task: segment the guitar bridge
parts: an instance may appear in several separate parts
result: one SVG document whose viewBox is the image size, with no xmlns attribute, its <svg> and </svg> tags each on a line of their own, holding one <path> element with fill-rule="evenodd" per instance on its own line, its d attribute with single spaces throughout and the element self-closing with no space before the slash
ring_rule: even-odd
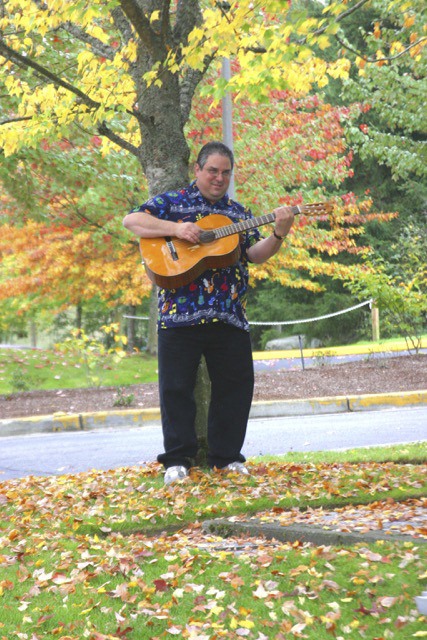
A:
<svg viewBox="0 0 427 640">
<path fill-rule="evenodd" d="M 171 237 L 167 237 L 165 238 L 166 244 L 170 252 L 172 259 L 172 260 L 176 261 L 179 259 L 178 256 L 175 245 L 174 244 Z"/>
</svg>

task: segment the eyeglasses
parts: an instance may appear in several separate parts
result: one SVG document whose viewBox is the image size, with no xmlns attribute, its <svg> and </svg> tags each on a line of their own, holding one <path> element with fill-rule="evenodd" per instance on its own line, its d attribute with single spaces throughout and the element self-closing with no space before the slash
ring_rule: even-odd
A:
<svg viewBox="0 0 427 640">
<path fill-rule="evenodd" d="M 212 177 L 216 177 L 220 176 L 228 180 L 231 176 L 232 170 L 227 170 L 221 171 L 212 167 L 207 169 L 206 168 L 207 173 Z"/>
</svg>

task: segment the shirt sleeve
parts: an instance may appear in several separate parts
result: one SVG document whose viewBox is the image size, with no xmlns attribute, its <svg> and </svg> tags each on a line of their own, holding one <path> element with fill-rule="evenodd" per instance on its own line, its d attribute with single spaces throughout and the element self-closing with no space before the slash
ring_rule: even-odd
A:
<svg viewBox="0 0 427 640">
<path fill-rule="evenodd" d="M 138 206 L 132 210 L 132 213 L 137 212 L 146 212 L 151 214 L 159 218 L 164 219 L 168 219 L 169 205 L 168 199 L 163 195 L 159 195 L 150 199 L 144 203 Z"/>
</svg>

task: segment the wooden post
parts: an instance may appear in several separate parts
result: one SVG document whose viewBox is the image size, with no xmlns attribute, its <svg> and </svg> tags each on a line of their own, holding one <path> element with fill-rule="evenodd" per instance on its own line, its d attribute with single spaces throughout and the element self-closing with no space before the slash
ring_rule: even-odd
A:
<svg viewBox="0 0 427 640">
<path fill-rule="evenodd" d="M 371 309 L 372 331 L 372 339 L 375 343 L 376 342 L 380 340 L 380 336 L 379 315 L 379 310 L 374 301 L 372 301 Z"/>
</svg>

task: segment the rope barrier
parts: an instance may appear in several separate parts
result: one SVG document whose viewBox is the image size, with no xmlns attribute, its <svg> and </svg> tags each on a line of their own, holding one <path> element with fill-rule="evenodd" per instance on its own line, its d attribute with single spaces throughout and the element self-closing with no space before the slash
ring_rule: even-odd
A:
<svg viewBox="0 0 427 640">
<path fill-rule="evenodd" d="M 317 316 L 317 318 L 307 318 L 303 320 L 286 320 L 282 322 L 249 322 L 249 324 L 260 326 L 280 326 L 288 324 L 302 324 L 305 322 L 315 322 L 318 320 L 325 320 L 328 318 L 332 318 L 335 316 L 339 316 L 350 311 L 354 311 L 354 309 L 359 309 L 367 304 L 371 307 L 373 302 L 372 297 L 371 299 L 354 305 L 354 307 L 349 307 L 340 311 L 335 311 L 335 313 L 329 313 L 324 316 Z M 123 316 L 123 318 L 129 318 L 135 320 L 149 320 L 149 316 Z"/>
<path fill-rule="evenodd" d="M 274 326 L 291 325 L 303 323 L 313 322 L 329 318 L 343 314 L 354 310 L 362 307 L 369 304 L 371 307 L 372 305 L 373 299 L 363 302 L 346 309 L 340 311 L 325 315 L 313 318 L 296 320 L 291 321 L 273 322 L 248 322 L 252 325 Z M 123 317 L 125 318 L 143 320 L 147 320 L 150 318 L 146 316 L 138 316 L 124 315 Z"/>
<path fill-rule="evenodd" d="M 325 319 L 343 314 L 354 310 L 368 304 L 371 306 L 373 301 L 372 299 L 358 304 L 344 310 L 321 316 L 313 318 L 297 320 L 290 321 L 274 322 L 249 322 L 249 324 L 254 325 L 280 326 L 285 325 L 292 325 L 296 324 L 312 322 Z"/>
</svg>

